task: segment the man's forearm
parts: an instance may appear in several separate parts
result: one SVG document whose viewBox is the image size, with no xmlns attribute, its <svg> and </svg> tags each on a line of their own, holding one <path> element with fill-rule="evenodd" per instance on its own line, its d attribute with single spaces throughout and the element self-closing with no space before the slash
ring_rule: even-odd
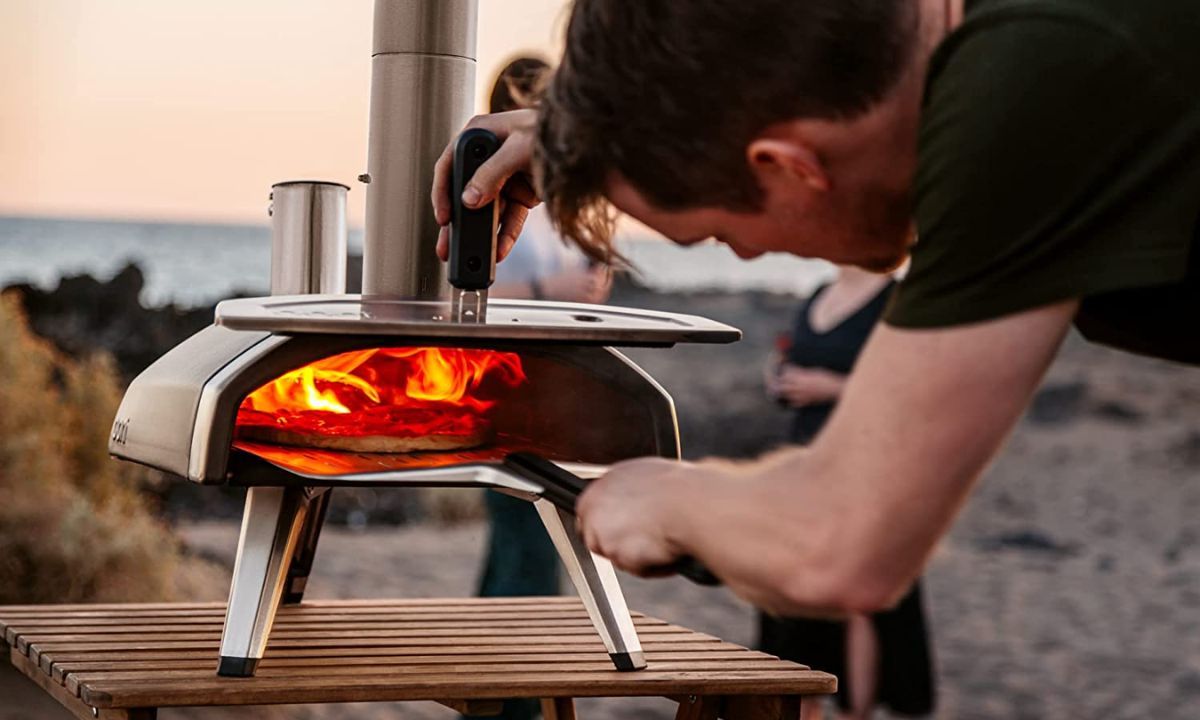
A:
<svg viewBox="0 0 1200 720">
<path fill-rule="evenodd" d="M 978 477 L 1014 425 L 1057 348 L 1075 310 L 1075 303 L 1063 303 L 980 325 L 934 331 L 911 331 L 882 327 L 870 341 L 829 424 L 810 449 L 784 451 L 740 471 L 747 479 L 706 490 L 705 500 L 678 523 L 679 544 L 711 565 L 736 591 L 766 609 L 785 614 L 877 610 L 897 600 L 921 570 L 938 539 L 945 533 Z"/>
</svg>

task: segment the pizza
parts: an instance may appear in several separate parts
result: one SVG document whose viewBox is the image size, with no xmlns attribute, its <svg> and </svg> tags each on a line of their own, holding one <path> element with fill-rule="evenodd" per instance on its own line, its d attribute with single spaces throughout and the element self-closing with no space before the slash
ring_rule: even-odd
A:
<svg viewBox="0 0 1200 720">
<path fill-rule="evenodd" d="M 449 452 L 473 448 L 489 443 L 493 435 L 491 423 L 476 413 L 460 408 L 382 407 L 347 414 L 319 411 L 267 413 L 245 408 L 238 410 L 237 434 L 240 439 L 275 444 L 349 452 L 380 453 Z"/>
</svg>

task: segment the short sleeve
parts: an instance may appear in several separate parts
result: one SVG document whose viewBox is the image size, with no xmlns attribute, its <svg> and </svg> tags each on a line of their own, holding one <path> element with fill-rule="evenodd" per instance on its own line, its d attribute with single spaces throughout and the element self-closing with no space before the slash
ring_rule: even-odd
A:
<svg viewBox="0 0 1200 720">
<path fill-rule="evenodd" d="M 918 237 L 908 274 L 897 289 L 884 320 L 897 327 L 936 327 L 983 321 L 1062 300 L 1087 297 L 1121 289 L 1177 282 L 1184 277 L 1200 204 L 1200 161 L 1197 154 L 1198 119 L 1192 104 L 1151 60 L 1101 25 L 1065 15 L 1049 14 L 1038 16 L 1000 16 L 977 22 L 948 39 L 931 66 L 921 124 L 915 203 Z"/>
</svg>

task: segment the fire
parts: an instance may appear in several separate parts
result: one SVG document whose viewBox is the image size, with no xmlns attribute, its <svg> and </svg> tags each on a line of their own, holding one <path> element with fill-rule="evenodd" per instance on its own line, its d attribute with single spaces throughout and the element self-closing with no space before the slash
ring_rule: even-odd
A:
<svg viewBox="0 0 1200 720">
<path fill-rule="evenodd" d="M 281 377 L 271 384 L 270 391 L 277 407 L 284 406 L 280 399 L 291 399 L 296 389 L 303 393 L 303 405 L 312 410 L 325 411 L 341 414 L 348 414 L 353 412 L 341 402 L 334 387 L 343 386 L 348 390 L 353 389 L 363 394 L 375 402 L 380 402 L 381 398 L 378 391 L 366 381 L 351 374 L 339 371 L 321 369 L 311 366 L 307 366 Z M 327 388 L 322 390 L 317 386 L 318 381 Z M 250 403 L 251 408 L 257 409 L 252 399 Z"/>
<path fill-rule="evenodd" d="M 404 348 L 378 348 L 349 352 L 325 358 L 284 374 L 249 394 L 239 407 L 237 425 L 269 426 L 306 433 L 347 436 L 384 435 L 411 437 L 434 434 L 469 434 L 485 422 L 482 415 L 496 403 L 478 394 L 487 377 L 513 388 L 526 380 L 518 354 L 469 348 L 409 347 Z"/>
</svg>

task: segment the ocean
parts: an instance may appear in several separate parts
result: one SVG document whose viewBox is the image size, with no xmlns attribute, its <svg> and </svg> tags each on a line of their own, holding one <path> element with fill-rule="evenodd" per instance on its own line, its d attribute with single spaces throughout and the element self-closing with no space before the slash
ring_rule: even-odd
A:
<svg viewBox="0 0 1200 720">
<path fill-rule="evenodd" d="M 268 226 L 250 226 L 0 217 L 0 287 L 24 281 L 50 290 L 63 275 L 86 273 L 107 280 L 129 262 L 137 262 L 147 278 L 141 302 L 150 306 L 174 303 L 185 306 L 206 304 L 237 293 L 265 294 L 269 283 L 270 239 Z M 641 283 L 663 292 L 760 290 L 804 296 L 834 272 L 827 263 L 774 254 L 750 261 L 739 260 L 725 245 L 709 244 L 684 249 L 659 239 L 632 238 L 621 241 L 621 249 L 638 268 Z M 362 231 L 350 232 L 351 252 L 361 251 Z"/>
</svg>

